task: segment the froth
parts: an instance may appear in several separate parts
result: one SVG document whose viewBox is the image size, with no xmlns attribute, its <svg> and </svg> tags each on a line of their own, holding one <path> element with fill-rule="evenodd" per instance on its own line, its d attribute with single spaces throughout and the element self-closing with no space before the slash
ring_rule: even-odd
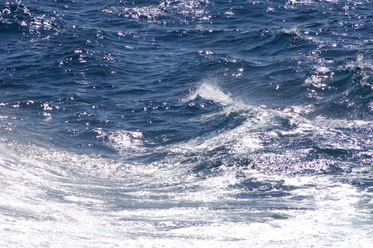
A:
<svg viewBox="0 0 373 248">
<path fill-rule="evenodd" d="M 230 93 L 224 93 L 221 88 L 217 86 L 218 85 L 206 81 L 201 84 L 193 91 L 191 91 L 191 93 L 188 99 L 189 100 L 195 99 L 198 95 L 199 96 L 207 100 L 211 100 L 215 102 L 217 102 L 223 105 L 242 104 L 242 103 L 235 101 L 232 100 L 231 95 Z"/>
</svg>

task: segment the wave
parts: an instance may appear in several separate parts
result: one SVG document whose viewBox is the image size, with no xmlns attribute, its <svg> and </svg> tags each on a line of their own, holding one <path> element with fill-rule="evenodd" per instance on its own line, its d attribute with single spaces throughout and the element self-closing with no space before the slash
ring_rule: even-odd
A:
<svg viewBox="0 0 373 248">
<path fill-rule="evenodd" d="M 144 6 L 126 7 L 118 6 L 118 5 L 105 8 L 106 9 L 101 10 L 106 13 L 115 14 L 128 18 L 137 19 L 145 18 L 148 19 L 155 19 L 161 17 L 172 17 L 181 16 L 181 18 L 187 18 L 191 19 L 200 18 L 209 14 L 204 8 L 209 4 L 209 1 L 205 1 L 203 0 L 199 1 L 189 0 L 183 0 L 181 1 L 161 1 L 155 5 Z M 126 5 L 126 2 L 121 4 Z"/>
<path fill-rule="evenodd" d="M 58 15 L 34 9 L 29 9 L 24 5 L 20 3 L 7 3 L 0 12 L 0 20 L 2 24 L 11 28 L 6 28 L 7 31 L 27 33 L 34 38 L 42 36 L 42 39 L 50 39 L 51 35 L 55 35 L 62 32 L 63 28 L 63 21 L 62 23 Z M 2 30 L 0 28 L 0 33 Z"/>
<path fill-rule="evenodd" d="M 106 2 L 68 1 L 43 1 L 1 5 L 0 26 L 5 45 L 0 49 L 4 57 L 1 70 L 0 143 L 0 246 L 9 247 L 31 246 L 126 247 L 162 246 L 189 247 L 216 246 L 284 247 L 295 246 L 353 246 L 368 247 L 372 242 L 371 233 L 373 139 L 372 66 L 368 25 L 370 6 L 366 2 L 310 1 L 267 2 L 181 1 Z"/>
<path fill-rule="evenodd" d="M 369 242 L 366 235 L 370 232 L 371 223 L 368 219 L 371 203 L 364 190 L 371 189 L 371 181 L 362 181 L 363 172 L 371 166 L 369 162 L 366 167 L 356 168 L 345 177 L 344 173 L 322 174 L 307 173 L 297 175 L 278 173 L 272 174 L 251 166 L 252 161 L 245 159 L 251 153 L 247 151 L 229 165 L 229 156 L 235 156 L 221 148 L 195 144 L 192 140 L 176 151 L 169 151 L 167 158 L 149 164 L 133 163 L 124 163 L 94 155 L 79 155 L 58 150 L 15 144 L 0 144 L 0 163 L 1 181 L 4 188 L 0 196 L 0 213 L 3 217 L 0 223 L 6 233 L 24 229 L 14 238 L 2 237 L 0 244 L 8 246 L 9 242 L 37 246 L 49 244 L 51 238 L 60 244 L 74 244 L 90 246 L 93 240 L 101 244 L 118 244 L 123 242 L 128 246 L 163 244 L 191 245 L 212 244 L 223 245 L 252 244 L 268 245 L 272 242 L 291 243 L 305 244 L 320 243 L 320 236 L 325 244 L 339 242 L 334 236 L 354 234 L 348 242 L 353 243 Z M 255 161 L 279 166 L 283 162 L 290 166 L 295 163 L 300 167 L 303 161 L 293 152 L 285 162 L 278 153 L 271 157 L 263 152 Z M 114 137 L 121 133 L 126 141 L 115 143 L 127 147 L 129 140 L 125 137 L 141 138 L 142 134 L 134 132 L 107 133 Z M 319 134 L 327 133 L 342 134 L 337 128 L 349 124 L 335 122 Z M 247 127 L 235 139 L 247 140 Z M 322 166 L 322 159 L 316 159 L 313 168 Z M 355 123 L 356 127 L 371 126 L 371 123 Z M 224 139 L 215 140 L 215 145 L 224 145 Z M 263 236 L 263 232 L 274 234 L 272 239 Z M 357 182 L 352 185 L 345 183 L 346 179 Z M 286 238 L 289 231 L 293 232 L 291 238 Z M 359 222 L 359 233 L 356 228 L 355 222 Z M 29 239 L 32 236 L 38 236 L 39 240 Z M 336 140 L 327 135 L 326 140 Z M 144 232 L 152 237 L 144 237 Z M 292 113 L 290 109 L 282 111 Z M 247 232 L 252 233 L 248 239 Z M 318 125 L 323 125 L 320 119 Z"/>
</svg>

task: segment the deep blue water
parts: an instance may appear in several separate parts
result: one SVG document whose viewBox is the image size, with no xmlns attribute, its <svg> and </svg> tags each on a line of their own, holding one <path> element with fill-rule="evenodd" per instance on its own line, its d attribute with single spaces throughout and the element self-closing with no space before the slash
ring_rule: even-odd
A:
<svg viewBox="0 0 373 248">
<path fill-rule="evenodd" d="M 371 1 L 296 1 L 219 1 L 187 0 L 145 1 L 32 0 L 28 1 L 0 1 L 0 246 L 7 247 L 357 247 L 370 247 L 373 242 L 373 149 L 373 7 Z"/>
</svg>

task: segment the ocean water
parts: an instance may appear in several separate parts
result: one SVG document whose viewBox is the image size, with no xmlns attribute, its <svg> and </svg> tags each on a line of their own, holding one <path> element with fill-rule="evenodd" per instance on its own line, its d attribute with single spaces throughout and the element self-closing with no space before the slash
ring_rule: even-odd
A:
<svg viewBox="0 0 373 248">
<path fill-rule="evenodd" d="M 0 6 L 0 247 L 373 247 L 373 7 L 371 1 L 306 0 L 270 1 L 177 0 L 139 1 L 52 0 L 1 1 Z"/>
</svg>

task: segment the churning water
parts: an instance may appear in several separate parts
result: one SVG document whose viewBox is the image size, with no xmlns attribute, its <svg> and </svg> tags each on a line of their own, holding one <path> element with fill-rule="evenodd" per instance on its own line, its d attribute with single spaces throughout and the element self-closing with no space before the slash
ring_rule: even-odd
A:
<svg viewBox="0 0 373 248">
<path fill-rule="evenodd" d="M 9 247 L 372 247 L 373 237 L 373 8 L 371 1 L 305 0 L 274 1 L 166 0 L 104 1 L 74 0 L 0 1 L 0 246 Z"/>
</svg>

